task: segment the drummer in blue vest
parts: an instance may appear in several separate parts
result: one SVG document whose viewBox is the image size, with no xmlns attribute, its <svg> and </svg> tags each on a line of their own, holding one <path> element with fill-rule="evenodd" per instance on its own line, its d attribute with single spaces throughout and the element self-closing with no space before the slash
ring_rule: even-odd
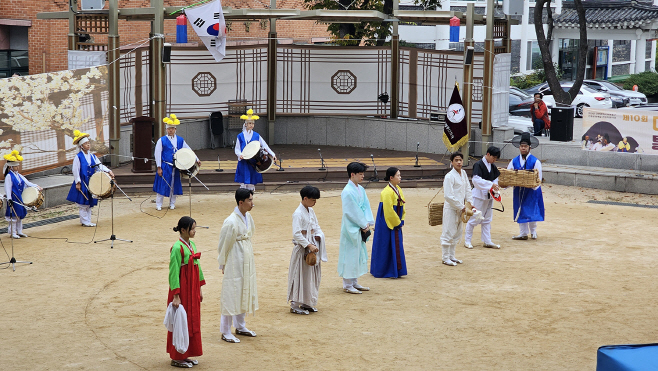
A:
<svg viewBox="0 0 658 371">
<path fill-rule="evenodd" d="M 169 197 L 170 209 L 175 209 L 175 205 L 176 195 L 183 195 L 180 172 L 174 165 L 174 154 L 179 150 L 183 148 L 191 149 L 182 137 L 176 135 L 176 130 L 180 123 L 175 114 L 172 114 L 162 120 L 166 125 L 167 135 L 160 138 L 157 142 L 155 147 L 154 156 L 157 167 L 157 173 L 154 180 L 153 191 L 157 193 L 156 198 L 156 209 L 161 210 L 164 197 Z M 199 167 L 201 163 L 197 157 L 196 161 Z"/>
<path fill-rule="evenodd" d="M 258 133 L 253 130 L 255 124 L 255 120 L 259 120 L 259 116 L 253 114 L 253 110 L 249 109 L 246 114 L 239 117 L 245 121 L 242 132 L 237 136 L 237 140 L 235 144 L 235 153 L 238 158 L 237 168 L 235 174 L 235 182 L 240 184 L 240 188 L 245 188 L 251 190 L 255 190 L 255 185 L 263 182 L 262 176 L 248 160 L 243 157 L 242 152 L 247 144 L 253 141 L 258 141 L 263 149 L 272 156 L 272 160 L 276 162 L 276 157 L 274 153 L 269 147 L 263 138 Z"/>
<path fill-rule="evenodd" d="M 12 238 L 17 239 L 21 237 L 29 237 L 23 231 L 22 219 L 26 217 L 27 211 L 23 204 L 23 191 L 28 187 L 33 187 L 43 191 L 41 187 L 29 181 L 17 171 L 23 159 L 18 150 L 13 150 L 11 153 L 3 155 L 6 162 L 3 170 L 7 203 L 5 218 L 9 225 L 8 228 Z"/>
<path fill-rule="evenodd" d="M 97 169 L 101 171 L 106 172 L 114 179 L 113 172 L 100 163 L 99 159 L 90 151 L 91 145 L 88 133 L 83 133 L 75 129 L 74 134 L 73 144 L 78 145 L 80 150 L 76 157 L 73 159 L 72 170 L 74 180 L 66 200 L 74 202 L 78 205 L 81 224 L 86 227 L 93 227 L 97 225 L 91 221 L 92 212 L 91 208 L 97 204 L 97 199 L 93 198 L 91 193 L 88 189 L 90 179 Z"/>
</svg>

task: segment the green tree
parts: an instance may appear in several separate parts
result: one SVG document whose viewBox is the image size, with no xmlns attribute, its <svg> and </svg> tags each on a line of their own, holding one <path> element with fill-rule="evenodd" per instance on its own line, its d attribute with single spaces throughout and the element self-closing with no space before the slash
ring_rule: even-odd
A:
<svg viewBox="0 0 658 371">
<path fill-rule="evenodd" d="M 331 23 L 327 29 L 337 40 L 340 45 L 358 46 L 363 39 L 364 45 L 373 45 L 382 46 L 387 38 L 391 36 L 392 28 L 392 22 L 362 22 L 358 23 Z M 350 10 L 376 10 L 388 15 L 393 14 L 393 0 L 303 0 L 307 9 Z M 421 6 L 425 9 L 434 9 L 441 6 L 441 0 L 415 0 L 414 3 Z"/>
</svg>

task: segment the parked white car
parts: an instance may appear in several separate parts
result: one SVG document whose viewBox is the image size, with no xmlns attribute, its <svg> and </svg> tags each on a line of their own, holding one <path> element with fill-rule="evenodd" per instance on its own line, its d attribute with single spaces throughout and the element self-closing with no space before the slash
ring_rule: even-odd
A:
<svg viewBox="0 0 658 371">
<path fill-rule="evenodd" d="M 531 119 L 528 117 L 523 117 L 519 116 L 509 115 L 508 121 L 506 126 L 513 128 L 515 134 L 521 134 L 524 132 L 534 133 L 534 130 Z"/>
<path fill-rule="evenodd" d="M 582 117 L 584 107 L 601 108 L 612 108 L 612 102 L 608 93 L 598 92 L 584 85 L 582 85 L 580 91 L 572 101 L 572 106 L 576 107 L 575 111 L 576 117 Z M 539 92 L 544 94 L 543 100 L 547 105 L 556 106 L 553 95 L 547 83 L 545 86 L 540 87 Z M 568 91 L 573 85 L 570 81 L 560 84 L 564 91 Z"/>
</svg>

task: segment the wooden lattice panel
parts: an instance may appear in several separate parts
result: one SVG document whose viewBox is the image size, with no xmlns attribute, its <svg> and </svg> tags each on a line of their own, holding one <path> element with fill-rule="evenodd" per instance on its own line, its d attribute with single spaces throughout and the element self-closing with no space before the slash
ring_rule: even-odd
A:
<svg viewBox="0 0 658 371">
<path fill-rule="evenodd" d="M 90 14 L 86 15 L 78 14 L 76 17 L 76 32 L 81 32 L 87 34 L 109 34 L 109 19 L 108 15 L 98 14 Z"/>
</svg>

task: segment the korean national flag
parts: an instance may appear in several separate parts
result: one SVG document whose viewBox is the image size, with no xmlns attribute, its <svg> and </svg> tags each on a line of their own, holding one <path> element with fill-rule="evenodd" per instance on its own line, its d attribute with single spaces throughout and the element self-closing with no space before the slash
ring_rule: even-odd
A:
<svg viewBox="0 0 658 371">
<path fill-rule="evenodd" d="M 226 51 L 226 25 L 220 0 L 216 0 L 208 4 L 184 10 L 188 19 L 197 34 L 206 46 L 217 62 L 221 61 L 225 57 Z"/>
</svg>

